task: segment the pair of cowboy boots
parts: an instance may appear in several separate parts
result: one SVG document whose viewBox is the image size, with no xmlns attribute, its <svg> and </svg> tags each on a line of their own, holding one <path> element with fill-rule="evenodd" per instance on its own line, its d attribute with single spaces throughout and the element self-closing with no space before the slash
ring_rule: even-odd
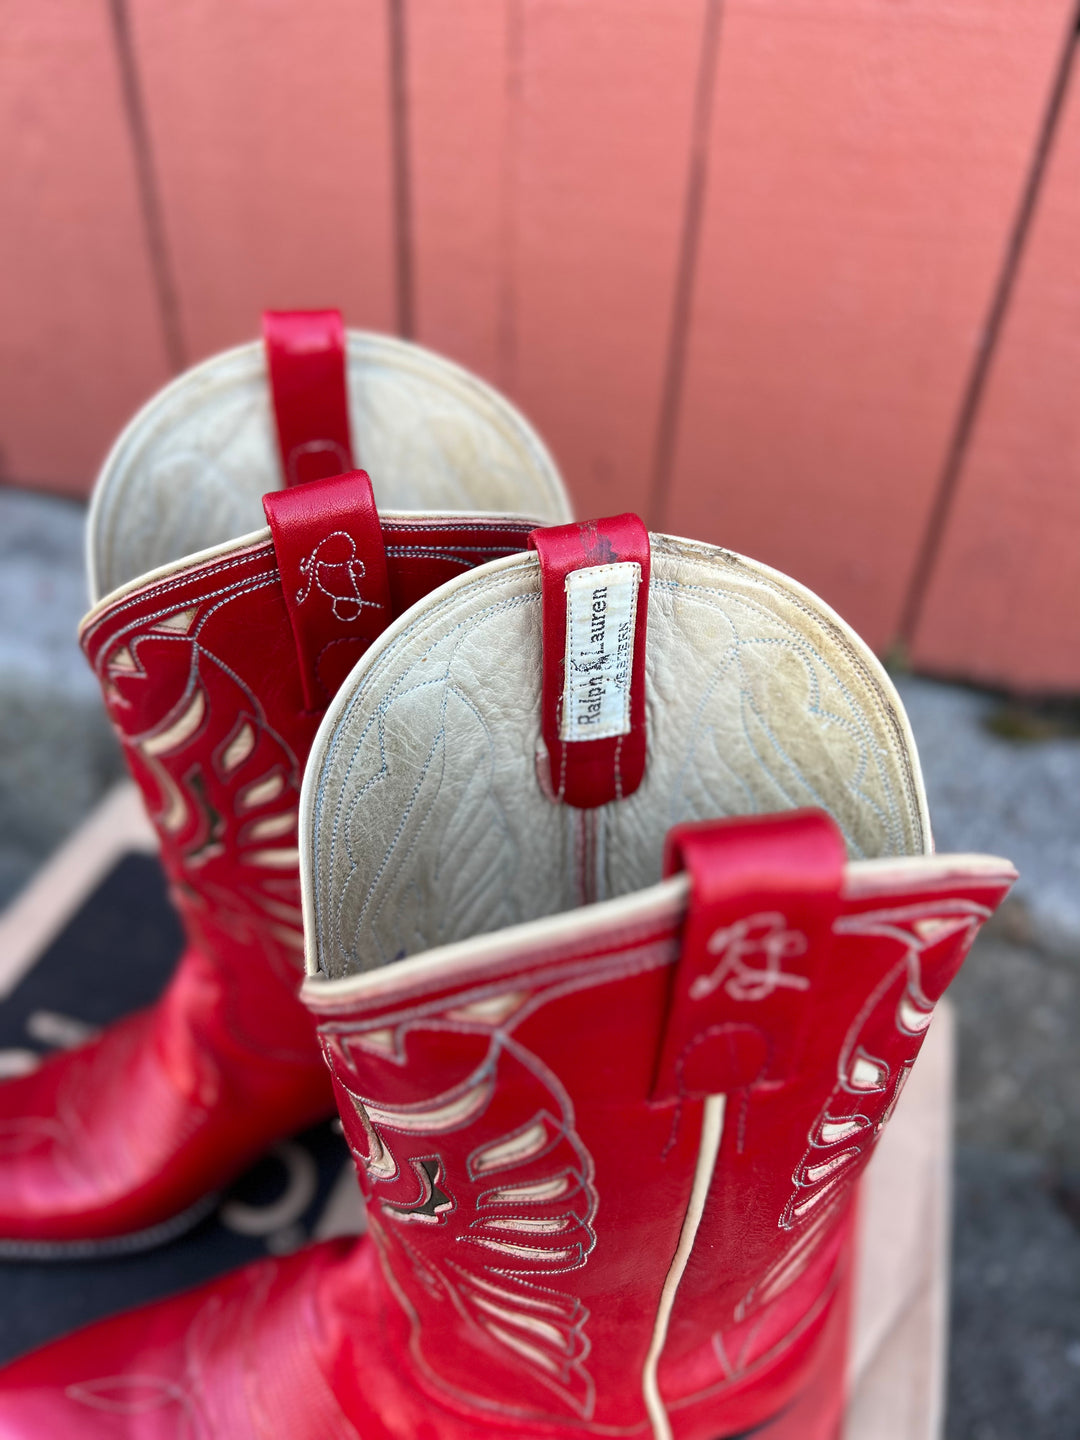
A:
<svg viewBox="0 0 1080 1440">
<path fill-rule="evenodd" d="M 210 584 L 155 593 L 87 642 L 125 708 L 179 634 L 195 657 L 155 727 L 132 725 L 137 773 L 163 818 L 180 795 L 188 848 L 166 856 L 196 936 L 251 935 L 256 915 L 288 900 L 241 870 L 245 854 L 299 845 L 308 976 L 301 1011 L 317 1029 L 368 1208 L 369 1234 L 251 1267 L 205 1288 L 94 1327 L 22 1361 L 0 1378 L 0 1435 L 515 1437 L 619 1435 L 827 1440 L 841 1424 L 855 1183 L 907 1077 L 941 994 L 1014 875 L 1002 860 L 932 856 L 918 761 L 897 696 L 871 654 L 820 601 L 783 576 L 716 548 L 646 533 L 636 518 L 497 535 L 503 557 L 461 572 L 431 593 L 392 587 L 394 536 L 357 476 L 270 497 L 271 533 L 192 567 Z M 276 750 L 221 788 L 272 737 L 263 695 L 247 694 L 232 728 L 178 761 L 228 688 L 207 631 L 234 584 L 274 602 L 250 611 L 249 638 L 279 636 L 267 681 L 323 700 L 299 804 L 299 830 L 249 835 L 243 788 L 286 772 Z M 229 1021 L 260 1028 L 288 988 L 265 961 Z M 229 883 L 198 887 L 222 845 L 234 856 Z M 235 1071 L 254 1064 L 269 1037 L 251 1031 Z M 398 617 L 364 631 L 366 599 Z M 297 813 L 295 795 L 257 819 Z M 145 739 L 164 734 L 177 743 L 145 754 Z"/>
<path fill-rule="evenodd" d="M 303 966 L 295 815 L 304 763 L 327 700 L 370 639 L 424 592 L 475 564 L 520 548 L 535 522 L 566 519 L 568 507 L 559 476 L 538 438 L 514 408 L 475 378 L 414 345 L 344 330 L 336 312 L 267 315 L 264 346 L 248 345 L 199 365 L 164 390 L 134 419 L 109 455 L 95 490 L 87 532 L 92 605 L 80 641 L 102 684 L 106 707 L 160 838 L 161 856 L 189 944 L 160 1003 L 0 1089 L 0 1256 L 54 1258 L 125 1253 L 164 1241 L 197 1221 L 229 1182 L 275 1141 L 333 1112 L 333 1098 L 310 1018 L 296 997 Z M 357 459 L 372 466 L 382 513 L 375 554 L 358 551 L 345 529 L 320 524 L 305 550 L 310 494 Z M 360 474 L 340 488 L 335 503 L 374 517 L 371 484 Z"/>
</svg>

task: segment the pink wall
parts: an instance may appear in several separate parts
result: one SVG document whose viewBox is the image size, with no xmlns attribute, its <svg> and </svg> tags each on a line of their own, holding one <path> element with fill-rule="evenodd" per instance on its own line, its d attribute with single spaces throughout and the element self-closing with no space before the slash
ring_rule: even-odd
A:
<svg viewBox="0 0 1080 1440">
<path fill-rule="evenodd" d="M 108 7 L 77 0 L 29 1 L 6 9 L 0 59 L 0 193 L 4 223 L 0 224 L 0 460 L 5 478 L 26 484 L 84 493 L 107 444 L 133 408 L 168 378 L 169 369 Z"/>
<path fill-rule="evenodd" d="M 985 391 L 959 473 L 955 495 L 919 618 L 912 657 L 925 669 L 966 674 L 993 684 L 1076 690 L 1080 681 L 1080 82 L 1076 58 L 1019 263 L 1014 292 L 990 362 Z"/>
<path fill-rule="evenodd" d="M 1075 0 L 906 0 L 314 0 L 12 0 L 0 63 L 0 178 L 7 222 L 0 230 L 0 457 L 10 482 L 83 494 L 117 426 L 177 367 L 255 333 L 261 307 L 340 304 L 352 324 L 407 332 L 482 372 L 516 397 L 550 440 L 584 514 L 638 507 L 657 526 L 714 540 L 782 567 L 816 589 L 885 652 L 902 639 L 923 669 L 1032 688 L 1080 688 L 1080 406 L 1080 84 L 1058 85 L 1074 55 Z"/>
</svg>

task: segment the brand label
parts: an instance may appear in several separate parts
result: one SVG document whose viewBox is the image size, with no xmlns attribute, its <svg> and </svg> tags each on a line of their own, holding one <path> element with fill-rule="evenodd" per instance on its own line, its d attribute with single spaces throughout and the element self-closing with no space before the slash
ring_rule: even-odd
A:
<svg viewBox="0 0 1080 1440">
<path fill-rule="evenodd" d="M 625 735 L 630 731 L 630 694 L 637 600 L 642 568 L 635 562 L 622 562 L 576 570 L 566 576 L 567 620 L 565 674 L 560 723 L 560 739 L 571 742 Z"/>
</svg>

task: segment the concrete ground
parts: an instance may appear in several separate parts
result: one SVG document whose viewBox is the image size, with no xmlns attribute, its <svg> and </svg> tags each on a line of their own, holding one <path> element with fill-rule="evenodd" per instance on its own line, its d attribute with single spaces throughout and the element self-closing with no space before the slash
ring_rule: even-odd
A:
<svg viewBox="0 0 1080 1440">
<path fill-rule="evenodd" d="M 82 548 L 85 506 L 0 488 L 0 906 L 27 880 L 35 867 L 88 811 L 122 767 L 110 729 L 104 719 L 98 686 L 74 640 L 78 622 L 87 607 Z"/>
<path fill-rule="evenodd" d="M 1023 872 L 1013 900 L 979 943 L 952 991 L 959 1018 L 955 1237 L 948 1440 L 1077 1440 L 1080 1430 L 1080 1015 L 1080 707 L 1025 708 L 972 690 L 905 676 L 899 681 L 922 755 L 939 850 L 985 850 L 1009 856 Z M 84 509 L 66 502 L 0 489 L 0 907 L 89 809 L 120 770 L 117 747 L 101 715 L 97 687 L 73 639 L 85 602 L 81 541 Z"/>
<path fill-rule="evenodd" d="M 952 1343 L 947 1440 L 1075 1440 L 1080 1434 L 1080 735 L 1072 706 L 1026 707 L 966 689 L 906 676 L 900 682 L 925 769 L 937 844 L 940 850 L 988 850 L 1011 858 L 1022 874 L 1009 902 L 981 939 L 951 990 L 959 1020 Z"/>
</svg>

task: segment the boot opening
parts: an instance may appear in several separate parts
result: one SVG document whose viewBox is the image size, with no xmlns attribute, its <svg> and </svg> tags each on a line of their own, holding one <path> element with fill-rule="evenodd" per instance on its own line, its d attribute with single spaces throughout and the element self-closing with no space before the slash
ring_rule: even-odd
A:
<svg viewBox="0 0 1080 1440">
<path fill-rule="evenodd" d="M 263 528 L 262 495 L 283 485 L 262 344 L 255 343 L 222 353 L 189 370 L 155 396 L 131 421 L 108 456 L 95 489 L 88 533 L 88 559 L 92 602 L 151 570 Z M 531 427 L 507 400 L 474 376 L 423 348 L 394 338 L 348 331 L 346 350 L 350 420 L 357 463 L 370 471 L 380 509 L 526 513 L 544 523 L 556 523 L 568 517 L 568 503 L 554 463 Z"/>
<path fill-rule="evenodd" d="M 714 547 L 653 535 L 646 682 L 649 764 L 634 795 L 588 811 L 552 801 L 540 735 L 541 601 L 537 561 L 528 555 L 494 563 L 447 587 L 401 619 L 354 672 L 329 714 L 313 751 L 309 783 L 310 870 L 305 879 L 314 924 L 317 967 L 331 979 L 355 974 L 449 943 L 641 890 L 660 880 L 664 837 L 676 822 L 820 806 L 839 823 L 852 859 L 924 854 L 931 845 L 916 750 L 899 699 L 884 670 L 858 637 L 815 596 L 777 572 Z"/>
</svg>

